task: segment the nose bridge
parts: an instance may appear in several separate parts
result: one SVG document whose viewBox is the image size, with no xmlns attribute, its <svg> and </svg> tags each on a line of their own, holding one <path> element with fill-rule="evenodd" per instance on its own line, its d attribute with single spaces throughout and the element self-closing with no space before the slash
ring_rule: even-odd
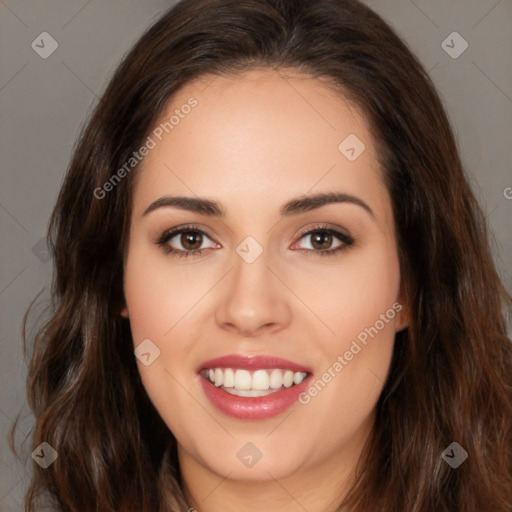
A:
<svg viewBox="0 0 512 512">
<path fill-rule="evenodd" d="M 234 329 L 249 336 L 262 328 L 280 328 L 289 321 L 289 311 L 283 287 L 270 269 L 270 253 L 258 244 L 255 240 L 248 236 L 236 249 L 233 261 L 233 269 L 227 277 L 229 283 L 224 290 L 216 311 L 216 318 L 219 325 L 225 328 Z"/>
<path fill-rule="evenodd" d="M 258 288 L 266 288 L 262 285 L 271 286 L 268 282 L 272 274 L 269 269 L 270 264 L 269 251 L 258 245 L 257 248 L 251 240 L 245 239 L 236 249 L 236 255 L 234 258 L 234 266 L 231 278 L 232 294 L 250 295 L 252 293 L 258 293 Z"/>
</svg>

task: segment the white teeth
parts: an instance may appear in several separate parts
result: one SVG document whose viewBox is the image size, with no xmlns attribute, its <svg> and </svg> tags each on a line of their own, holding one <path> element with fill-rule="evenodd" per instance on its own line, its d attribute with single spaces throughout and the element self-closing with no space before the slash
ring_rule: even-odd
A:
<svg viewBox="0 0 512 512">
<path fill-rule="evenodd" d="M 223 374 L 224 376 L 222 369 L 218 368 L 216 368 L 214 374 L 214 385 L 218 387 L 223 384 Z"/>
<path fill-rule="evenodd" d="M 275 389 L 282 387 L 283 383 L 283 376 L 281 370 L 273 370 L 270 376 L 270 388 Z"/>
<path fill-rule="evenodd" d="M 288 388 L 292 386 L 294 379 L 294 373 L 291 371 L 286 371 L 283 378 L 283 382 L 284 386 Z"/>
<path fill-rule="evenodd" d="M 256 390 L 252 389 L 248 390 L 226 389 L 224 390 L 227 392 L 233 395 L 245 397 L 255 397 L 266 396 L 273 393 L 277 392 L 279 390 Z"/>
<path fill-rule="evenodd" d="M 264 370 L 258 370 L 253 374 L 252 379 L 252 389 L 257 390 L 267 390 L 269 387 L 269 377 L 268 373 Z"/>
<path fill-rule="evenodd" d="M 301 372 L 295 372 L 293 375 L 293 380 L 294 384 L 300 384 L 304 378 L 304 374 Z"/>
<path fill-rule="evenodd" d="M 242 390 L 247 390 L 251 389 L 251 374 L 246 370 L 240 370 L 236 370 L 234 381 L 234 385 L 235 389 Z"/>
<path fill-rule="evenodd" d="M 243 369 L 219 368 L 211 368 L 203 373 L 217 388 L 221 386 L 226 391 L 239 396 L 263 396 L 272 392 L 279 390 L 283 387 L 287 388 L 301 383 L 308 374 L 304 372 L 294 372 L 290 370 L 275 369 L 269 370 L 264 369 L 256 370 L 251 374 L 251 372 Z"/>
<path fill-rule="evenodd" d="M 223 387 L 228 388 L 232 388 L 234 387 L 235 377 L 234 373 L 232 369 L 225 369 L 224 372 L 224 376 Z"/>
</svg>

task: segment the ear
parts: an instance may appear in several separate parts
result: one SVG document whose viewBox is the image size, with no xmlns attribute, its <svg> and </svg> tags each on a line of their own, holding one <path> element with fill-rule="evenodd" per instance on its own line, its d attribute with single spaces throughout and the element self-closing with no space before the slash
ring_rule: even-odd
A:
<svg viewBox="0 0 512 512">
<path fill-rule="evenodd" d="M 126 305 L 121 309 L 120 314 L 121 316 L 125 318 L 129 318 L 129 313 L 127 308 Z"/>
<path fill-rule="evenodd" d="M 393 306 L 393 309 L 397 312 L 396 317 L 395 323 L 396 333 L 409 327 L 411 318 L 409 305 L 407 300 L 401 295 Z"/>
</svg>

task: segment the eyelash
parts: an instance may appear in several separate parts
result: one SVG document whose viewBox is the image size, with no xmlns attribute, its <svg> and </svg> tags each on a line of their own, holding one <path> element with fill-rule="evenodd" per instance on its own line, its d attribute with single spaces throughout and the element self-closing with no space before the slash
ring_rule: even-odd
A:
<svg viewBox="0 0 512 512">
<path fill-rule="evenodd" d="M 187 225 L 179 228 L 164 232 L 155 243 L 162 248 L 165 253 L 182 258 L 183 257 L 199 257 L 208 249 L 201 249 L 193 251 L 186 251 L 172 248 L 167 244 L 171 239 L 180 234 L 192 232 L 201 234 L 209 238 L 208 234 L 194 225 Z M 301 251 L 312 252 L 322 256 L 332 256 L 349 248 L 355 243 L 355 239 L 348 235 L 324 225 L 318 225 L 301 234 L 299 240 L 306 236 L 314 234 L 319 232 L 328 234 L 338 238 L 342 243 L 338 248 L 326 250 L 302 249 L 298 249 Z"/>
</svg>

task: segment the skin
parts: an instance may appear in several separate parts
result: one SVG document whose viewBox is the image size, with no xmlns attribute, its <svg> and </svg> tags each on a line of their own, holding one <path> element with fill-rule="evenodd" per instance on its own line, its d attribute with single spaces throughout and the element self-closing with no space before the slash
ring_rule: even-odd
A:
<svg viewBox="0 0 512 512">
<path fill-rule="evenodd" d="M 293 72 L 257 69 L 235 77 L 210 77 L 188 84 L 174 96 L 162 121 L 193 96 L 199 103 L 144 159 L 136 177 L 125 266 L 125 317 L 129 317 L 135 348 L 147 337 L 160 349 L 160 355 L 148 367 L 137 361 L 142 381 L 153 404 L 178 441 L 179 460 L 188 504 L 203 512 L 246 510 L 265 512 L 272 501 L 274 511 L 334 511 L 353 480 L 356 462 L 373 426 L 376 405 L 389 368 L 395 333 L 407 325 L 405 305 L 400 298 L 400 273 L 391 201 L 381 178 L 377 156 L 367 122 L 357 108 L 319 80 Z M 316 380 L 339 359 L 363 330 L 375 324 L 397 301 L 404 306 L 307 405 L 297 403 L 277 417 L 256 421 L 231 418 L 218 411 L 204 395 L 195 369 L 205 360 L 228 354 L 271 354 L 311 367 Z M 207 233 L 196 245 L 206 249 L 199 257 L 179 258 L 155 243 L 166 230 L 191 223 Z M 280 206 L 293 198 L 322 192 L 341 192 L 355 196 L 372 208 L 373 216 L 359 205 L 348 203 L 330 204 L 281 219 Z M 166 206 L 143 215 L 149 205 L 166 194 L 216 199 L 227 214 L 220 218 Z M 356 243 L 335 254 L 323 256 L 318 253 L 343 244 L 336 238 L 314 247 L 312 235 L 300 236 L 321 224 L 353 236 Z M 263 253 L 250 265 L 237 254 L 236 247 L 249 235 L 263 247 Z M 337 147 L 350 134 L 355 134 L 367 147 L 355 161 L 349 161 Z M 261 459 L 249 469 L 237 457 L 237 452 L 250 441 L 263 453 Z M 168 244 L 185 252 L 182 238 L 178 234 Z"/>
</svg>

